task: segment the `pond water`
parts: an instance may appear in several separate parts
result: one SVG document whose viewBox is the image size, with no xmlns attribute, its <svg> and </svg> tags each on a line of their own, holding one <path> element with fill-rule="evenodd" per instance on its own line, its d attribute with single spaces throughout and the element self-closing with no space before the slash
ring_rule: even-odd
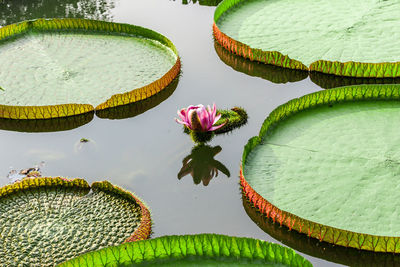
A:
<svg viewBox="0 0 400 267">
<path fill-rule="evenodd" d="M 52 1 L 48 0 L 3 0 L 0 4 L 0 24 L 4 25 L 27 19 L 42 17 L 76 17 L 95 18 L 138 25 L 152 29 L 166 36 L 176 45 L 182 60 L 182 71 L 178 83 L 165 94 L 138 107 L 130 106 L 111 117 L 124 119 L 107 119 L 107 114 L 80 118 L 80 127 L 63 131 L 43 133 L 24 133 L 29 125 L 19 131 L 0 130 L 0 168 L 2 185 L 9 182 L 5 176 L 12 168 L 21 169 L 45 162 L 42 172 L 44 176 L 82 177 L 89 181 L 106 180 L 134 192 L 148 204 L 152 211 L 154 237 L 177 234 L 214 233 L 255 238 L 276 242 L 274 238 L 262 230 L 248 215 L 243 205 L 238 176 L 243 147 L 251 136 L 257 135 L 263 121 L 274 108 L 294 98 L 323 89 L 304 74 L 250 63 L 228 55 L 222 59 L 224 52 L 213 42 L 212 31 L 213 15 L 217 1 L 199 1 L 195 3 L 163 0 L 81 0 Z M 174 120 L 177 110 L 190 104 L 211 104 L 215 102 L 219 108 L 244 107 L 250 116 L 246 125 L 228 134 L 217 136 L 210 143 L 211 148 L 205 150 L 205 158 L 216 159 L 230 171 L 220 169 L 218 176 L 210 180 L 210 174 L 216 165 L 203 166 L 204 172 L 196 172 L 194 180 L 189 171 L 181 171 L 183 161 L 191 152 L 194 144 Z M 276 237 L 293 246 L 316 266 L 339 266 L 336 262 L 347 264 L 350 257 L 353 263 L 362 258 L 369 266 L 378 256 L 353 250 L 338 249 L 288 232 L 274 226 L 271 231 Z M 345 84 L 354 82 L 331 77 L 318 77 L 322 84 Z M 379 255 L 388 266 L 400 261 L 392 255 L 385 256 Z M 11 129 L 10 121 L 0 120 L 0 129 Z M 88 138 L 89 142 L 80 143 L 81 138 Z M 235 62 L 235 66 L 228 65 L 224 62 Z M 298 82 L 274 83 L 267 79 L 277 82 L 294 81 Z M 247 211 L 256 218 L 257 214 L 252 211 Z M 316 247 L 318 252 L 309 247 Z"/>
</svg>

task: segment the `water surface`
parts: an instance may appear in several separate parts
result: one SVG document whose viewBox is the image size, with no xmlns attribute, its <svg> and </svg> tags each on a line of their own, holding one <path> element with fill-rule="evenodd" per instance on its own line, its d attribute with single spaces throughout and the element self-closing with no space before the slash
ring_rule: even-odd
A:
<svg viewBox="0 0 400 267">
<path fill-rule="evenodd" d="M 44 175 L 86 178 L 90 182 L 107 179 L 111 182 L 134 192 L 150 206 L 154 223 L 154 237 L 177 234 L 213 233 L 256 238 L 276 242 L 276 240 L 258 227 L 247 214 L 243 206 L 238 177 L 243 147 L 249 138 L 258 133 L 262 123 L 269 113 L 278 106 L 294 98 L 323 89 L 306 77 L 302 79 L 287 79 L 298 82 L 274 83 L 262 77 L 271 75 L 250 75 L 236 70 L 222 61 L 216 52 L 212 35 L 213 12 L 216 7 L 201 5 L 202 1 L 185 5 L 181 1 L 155 0 L 84 1 L 6 0 L 0 5 L 1 23 L 5 24 L 38 17 L 69 16 L 107 19 L 111 21 L 134 24 L 150 28 L 166 36 L 176 45 L 182 60 L 182 73 L 178 83 L 170 96 L 150 109 L 130 113 L 132 117 L 121 119 L 103 119 L 96 116 L 81 120 L 78 128 L 64 127 L 65 131 L 44 133 L 30 133 L 5 130 L 0 130 L 0 160 L 1 184 L 8 183 L 6 176 L 11 167 L 21 169 L 46 161 L 42 170 Z M 178 176 L 183 166 L 182 161 L 190 154 L 194 145 L 190 139 L 174 121 L 178 109 L 193 104 L 212 104 L 214 101 L 219 108 L 230 108 L 237 105 L 246 109 L 249 115 L 248 124 L 229 134 L 217 136 L 208 146 L 223 148 L 213 157 L 229 170 L 230 177 L 219 171 L 218 176 L 211 179 L 204 173 L 207 186 L 202 182 L 195 183 L 190 173 L 178 180 Z M 315 266 L 336 266 L 338 265 L 303 253 Z M 80 138 L 90 139 L 89 143 L 79 143 Z M 116 116 L 103 116 L 110 118 L 123 118 L 123 113 Z M 287 82 L 278 78 L 275 82 Z M 295 248 L 302 251 L 302 245 Z M 210 149 L 214 154 L 217 149 Z"/>
</svg>

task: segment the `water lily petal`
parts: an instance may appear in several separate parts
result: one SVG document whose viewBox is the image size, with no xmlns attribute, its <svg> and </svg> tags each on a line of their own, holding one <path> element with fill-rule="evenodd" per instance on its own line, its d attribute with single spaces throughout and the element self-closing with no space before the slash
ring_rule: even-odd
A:
<svg viewBox="0 0 400 267">
<path fill-rule="evenodd" d="M 211 131 L 217 130 L 218 129 L 222 127 L 226 124 L 227 121 L 223 123 L 223 124 L 211 127 L 210 130 Z"/>
<path fill-rule="evenodd" d="M 179 112 L 179 109 L 177 113 L 178 115 L 182 121 L 187 121 L 187 113 L 186 109 L 181 109 Z"/>
<path fill-rule="evenodd" d="M 220 114 L 216 116 L 212 122 L 213 125 L 218 122 L 218 121 L 221 117 L 223 115 Z"/>
<path fill-rule="evenodd" d="M 190 124 L 184 121 L 182 121 L 178 119 L 175 118 L 175 121 L 180 124 L 182 124 L 190 128 Z"/>
<path fill-rule="evenodd" d="M 212 125 L 212 121 L 210 121 L 209 114 L 204 106 L 197 111 L 197 113 L 199 117 L 200 123 L 203 131 L 209 131 Z"/>
</svg>

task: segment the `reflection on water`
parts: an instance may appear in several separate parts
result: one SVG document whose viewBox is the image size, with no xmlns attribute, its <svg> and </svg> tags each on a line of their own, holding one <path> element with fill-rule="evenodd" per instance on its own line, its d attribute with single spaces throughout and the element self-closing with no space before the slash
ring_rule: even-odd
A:
<svg viewBox="0 0 400 267">
<path fill-rule="evenodd" d="M 150 109 L 155 107 L 165 100 L 170 97 L 177 87 L 179 82 L 179 76 L 173 80 L 170 84 L 158 93 L 144 100 L 129 104 L 121 106 L 110 108 L 103 110 L 96 111 L 96 115 L 100 118 L 117 119 L 122 119 L 134 117 L 143 113 Z"/>
<path fill-rule="evenodd" d="M 308 72 L 304 71 L 296 70 L 289 69 L 276 66 L 248 60 L 243 57 L 233 54 L 223 47 L 216 41 L 214 41 L 214 46 L 215 50 L 219 57 L 223 62 L 231 67 L 235 70 L 246 74 L 252 76 L 259 77 L 274 83 L 280 83 L 295 82 L 300 81 L 308 77 Z"/>
<path fill-rule="evenodd" d="M 395 84 L 400 83 L 400 78 L 360 78 L 346 77 L 338 76 L 316 72 L 310 72 L 310 79 L 316 84 L 325 89 L 329 89 L 337 87 L 354 85 L 367 84 Z"/>
<path fill-rule="evenodd" d="M 88 123 L 92 120 L 94 116 L 94 112 L 89 112 L 89 113 L 67 117 L 51 119 L 31 120 L 0 119 L 0 129 L 5 130 L 23 132 L 51 132 L 71 130 L 72 129 L 77 128 Z"/>
<path fill-rule="evenodd" d="M 202 144 L 197 146 L 192 149 L 191 154 L 185 157 L 182 162 L 183 165 L 177 176 L 179 180 L 180 179 L 185 176 L 189 174 L 193 177 L 193 181 L 196 185 L 203 181 L 203 186 L 207 186 L 213 178 L 218 176 L 218 170 L 224 174 L 228 177 L 230 177 L 230 173 L 228 169 L 220 162 L 213 158 L 223 149 L 219 146 L 212 147 L 207 145 Z"/>
<path fill-rule="evenodd" d="M 199 5 L 206 6 L 217 6 L 223 0 L 182 0 L 182 4 L 185 5 L 190 4 L 194 4 L 198 3 Z M 181 1 L 179 0 L 178 0 L 176 1 Z"/>
<path fill-rule="evenodd" d="M 112 16 L 110 10 L 115 7 L 115 0 L 2 0 L 0 3 L 0 26 L 3 26 L 25 20 L 37 18 L 62 18 L 66 17 L 71 18 L 82 18 L 104 20 L 112 20 Z"/>
<path fill-rule="evenodd" d="M 400 83 L 400 78 L 358 78 L 338 76 L 316 72 L 309 72 L 289 69 L 248 60 L 240 56 L 238 56 L 230 52 L 219 44 L 218 42 L 214 41 L 215 50 L 221 60 L 235 70 L 251 76 L 259 77 L 274 83 L 283 83 L 300 81 L 310 76 L 311 81 L 325 89 L 329 89 L 342 86 L 366 84 L 391 84 Z"/>
<path fill-rule="evenodd" d="M 71 130 L 72 129 L 77 128 L 92 121 L 95 112 L 89 112 L 89 113 L 67 117 L 62 118 L 35 120 L 27 120 L 5 119 L 0 118 L 0 129 L 4 130 L 24 132 L 51 132 Z M 179 81 L 179 76 L 168 85 L 168 86 L 158 93 L 144 100 L 129 104 L 117 107 L 96 111 L 96 115 L 101 118 L 114 119 L 121 119 L 130 118 L 141 114 L 165 101 L 175 90 Z"/>
<path fill-rule="evenodd" d="M 340 246 L 336 246 L 326 242 L 321 242 L 316 239 L 308 237 L 295 231 L 290 231 L 286 226 L 281 226 L 277 223 L 273 223 L 273 221 L 262 214 L 248 201 L 243 194 L 242 199 L 244 208 L 249 217 L 264 231 L 275 239 L 292 248 L 300 252 L 329 261 L 345 265 L 352 266 L 400 266 L 400 255 L 396 255 L 391 253 L 376 253 L 367 251 L 363 251 L 352 248 L 347 248 Z"/>
</svg>

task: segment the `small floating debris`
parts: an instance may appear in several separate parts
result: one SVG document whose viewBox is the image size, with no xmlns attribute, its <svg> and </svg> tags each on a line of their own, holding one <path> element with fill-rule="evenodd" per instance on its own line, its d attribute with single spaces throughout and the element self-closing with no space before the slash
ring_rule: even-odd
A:
<svg viewBox="0 0 400 267">
<path fill-rule="evenodd" d="M 43 176 L 41 174 L 40 168 L 41 168 L 44 166 L 45 162 L 43 161 L 33 167 L 23 169 L 19 171 L 13 169 L 8 173 L 7 177 L 10 183 L 14 183 L 17 181 L 19 181 L 25 178 L 34 178 Z"/>
</svg>

